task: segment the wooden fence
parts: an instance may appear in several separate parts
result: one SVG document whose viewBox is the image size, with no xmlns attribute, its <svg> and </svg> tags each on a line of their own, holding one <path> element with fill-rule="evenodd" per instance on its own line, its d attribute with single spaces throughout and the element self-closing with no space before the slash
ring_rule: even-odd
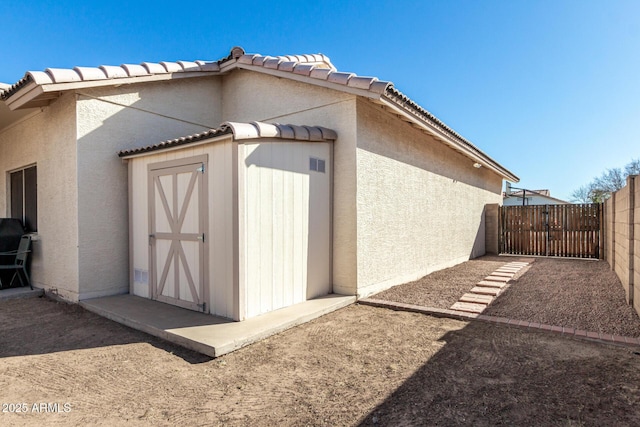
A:
<svg viewBox="0 0 640 427">
<path fill-rule="evenodd" d="M 506 206 L 501 206 L 499 214 L 499 252 L 508 254 L 587 258 L 603 258 L 602 242 L 601 238 L 603 209 L 602 204 L 568 204 L 566 205 Z"/>
</svg>

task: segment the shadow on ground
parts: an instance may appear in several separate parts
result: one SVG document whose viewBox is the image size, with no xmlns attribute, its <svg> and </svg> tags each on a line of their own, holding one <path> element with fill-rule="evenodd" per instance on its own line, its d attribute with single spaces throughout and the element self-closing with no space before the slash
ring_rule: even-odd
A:
<svg viewBox="0 0 640 427">
<path fill-rule="evenodd" d="M 44 297 L 27 299 L 8 300 L 0 302 L 0 358 L 51 353 L 137 343 L 145 343 L 173 354 L 192 364 L 210 361 L 211 357 L 203 355 L 108 320 L 90 312 L 77 305 L 54 301 Z"/>
<path fill-rule="evenodd" d="M 522 330 L 500 325 L 472 322 L 462 329 L 446 333 L 442 338 L 446 344 L 367 416 L 361 421 L 360 426 L 382 425 L 640 425 L 640 412 L 637 408 L 640 403 L 640 356 L 630 349 L 576 340 L 539 332 Z"/>
</svg>

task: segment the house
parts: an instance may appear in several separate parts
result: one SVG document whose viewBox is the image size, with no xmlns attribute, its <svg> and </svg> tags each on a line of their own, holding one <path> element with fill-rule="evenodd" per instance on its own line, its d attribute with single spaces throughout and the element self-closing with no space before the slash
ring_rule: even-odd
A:
<svg viewBox="0 0 640 427">
<path fill-rule="evenodd" d="M 386 81 L 338 71 L 325 55 L 261 56 L 234 47 L 228 57 L 215 61 L 145 63 L 28 72 L 18 83 L 0 88 L 0 213 L 21 218 L 34 235 L 32 283 L 72 302 L 103 296 L 130 293 L 241 321 L 319 295 L 333 293 L 363 297 L 485 253 L 485 205 L 501 203 L 502 179 L 517 182 L 517 177 Z"/>
<path fill-rule="evenodd" d="M 547 188 L 542 190 L 520 190 L 512 192 L 511 191 L 503 193 L 503 206 L 541 205 L 552 205 L 571 204 L 569 202 L 550 196 L 550 192 Z"/>
</svg>

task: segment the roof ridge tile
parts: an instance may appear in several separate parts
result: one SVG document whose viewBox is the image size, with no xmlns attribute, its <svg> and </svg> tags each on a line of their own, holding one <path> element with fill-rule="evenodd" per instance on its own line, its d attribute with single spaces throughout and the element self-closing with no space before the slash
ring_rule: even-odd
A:
<svg viewBox="0 0 640 427">
<path fill-rule="evenodd" d="M 167 70 L 160 63 L 144 62 L 140 64 L 146 69 L 149 74 L 166 74 Z"/>
<path fill-rule="evenodd" d="M 327 81 L 343 85 L 347 85 L 350 78 L 357 76 L 353 73 L 343 72 L 336 71 L 338 72 L 333 72 L 328 75 Z"/>
<path fill-rule="evenodd" d="M 107 76 L 102 69 L 95 67 L 74 67 L 74 69 L 80 76 L 83 81 L 96 80 L 104 80 L 109 78 Z"/>
<path fill-rule="evenodd" d="M 149 75 L 149 73 L 145 67 L 141 65 L 137 64 L 122 64 L 121 66 L 126 72 L 129 77 L 142 76 Z"/>
<path fill-rule="evenodd" d="M 65 83 L 69 82 L 82 81 L 82 76 L 77 72 L 73 69 L 55 68 L 47 68 L 45 71 L 51 78 L 54 83 Z"/>
<path fill-rule="evenodd" d="M 175 62 L 167 61 L 163 61 L 159 63 L 166 69 L 168 73 L 180 72 L 184 71 L 182 67 L 179 63 Z"/>
<path fill-rule="evenodd" d="M 124 68 L 120 66 L 116 66 L 102 65 L 102 66 L 98 67 L 103 70 L 107 76 L 107 77 L 111 79 L 118 78 L 128 77 L 128 73 L 127 72 Z"/>
<path fill-rule="evenodd" d="M 309 76 L 312 78 L 322 80 L 327 80 L 328 77 L 333 71 L 329 69 L 325 68 L 320 68 L 316 67 L 311 71 Z"/>
<path fill-rule="evenodd" d="M 182 67 L 183 71 L 187 72 L 190 71 L 199 71 L 200 69 L 199 65 L 195 62 L 191 61 L 177 61 L 178 64 Z"/>
<path fill-rule="evenodd" d="M 309 76 L 311 72 L 316 66 L 312 64 L 308 64 L 298 63 L 298 64 L 294 66 L 293 71 L 294 74 L 304 75 L 305 76 Z"/>
</svg>

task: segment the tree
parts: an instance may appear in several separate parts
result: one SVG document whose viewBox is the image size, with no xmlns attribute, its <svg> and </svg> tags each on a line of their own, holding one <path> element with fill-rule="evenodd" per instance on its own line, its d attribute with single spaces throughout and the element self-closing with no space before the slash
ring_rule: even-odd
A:
<svg viewBox="0 0 640 427">
<path fill-rule="evenodd" d="M 625 166 L 625 172 L 627 176 L 632 175 L 640 175 L 640 159 L 635 159 Z"/>
<path fill-rule="evenodd" d="M 626 180 L 626 176 L 620 168 L 615 168 L 611 169 L 608 169 L 599 177 L 594 180 L 592 189 L 599 190 L 603 193 L 612 193 L 624 187 Z"/>
<path fill-rule="evenodd" d="M 571 193 L 570 198 L 571 203 L 592 203 L 590 196 L 591 196 L 591 190 L 589 185 L 584 185 L 579 188 Z"/>
<path fill-rule="evenodd" d="M 575 203 L 601 203 L 608 199 L 612 193 L 618 191 L 626 185 L 626 178 L 630 175 L 640 175 L 640 159 L 635 159 L 625 166 L 624 170 L 619 168 L 607 169 L 601 176 L 597 177 L 590 183 L 582 186 L 578 189 L 571 193 L 571 201 Z"/>
</svg>

